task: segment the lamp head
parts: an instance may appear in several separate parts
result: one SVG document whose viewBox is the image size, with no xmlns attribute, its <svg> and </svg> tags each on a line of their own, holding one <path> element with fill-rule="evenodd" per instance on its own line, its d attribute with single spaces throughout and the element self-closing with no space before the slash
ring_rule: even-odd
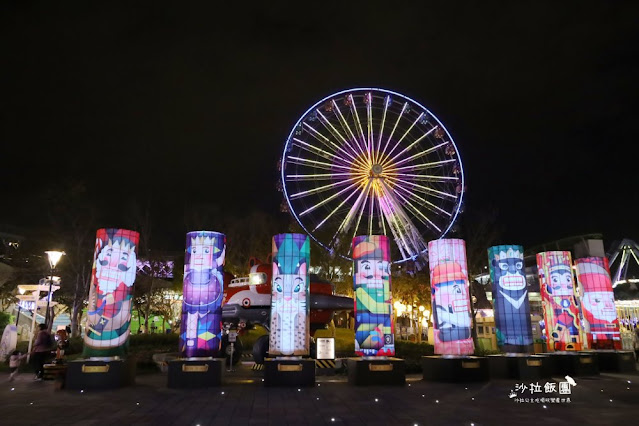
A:
<svg viewBox="0 0 639 426">
<path fill-rule="evenodd" d="M 63 255 L 65 255 L 65 252 L 59 251 L 46 251 L 51 268 L 55 268 L 57 264 Z"/>
</svg>

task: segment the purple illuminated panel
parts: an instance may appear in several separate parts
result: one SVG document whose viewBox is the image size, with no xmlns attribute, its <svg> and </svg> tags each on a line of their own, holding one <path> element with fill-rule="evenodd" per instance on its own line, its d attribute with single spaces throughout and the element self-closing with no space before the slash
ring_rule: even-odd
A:
<svg viewBox="0 0 639 426">
<path fill-rule="evenodd" d="M 180 330 L 179 349 L 181 357 L 217 357 L 219 352 L 221 341 L 221 308 L 223 292 L 223 268 L 225 257 L 226 238 L 224 234 L 208 231 L 196 231 L 187 233 L 183 288 L 183 295 L 182 318 Z"/>
</svg>

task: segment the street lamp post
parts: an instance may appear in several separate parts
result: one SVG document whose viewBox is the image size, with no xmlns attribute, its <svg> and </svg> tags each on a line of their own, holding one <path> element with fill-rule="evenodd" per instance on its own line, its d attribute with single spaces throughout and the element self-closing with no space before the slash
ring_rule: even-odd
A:
<svg viewBox="0 0 639 426">
<path fill-rule="evenodd" d="M 45 323 L 49 332 L 51 332 L 52 324 L 49 306 L 50 305 L 51 295 L 52 286 L 55 268 L 57 264 L 61 258 L 66 253 L 59 251 L 46 251 L 45 253 L 47 254 L 50 266 L 50 270 L 51 272 L 49 284 L 49 289 L 47 297 L 47 302 L 45 318 Z"/>
<path fill-rule="evenodd" d="M 19 302 L 18 305 L 18 309 L 16 317 L 16 327 L 18 326 L 20 313 L 21 313 L 21 306 Z"/>
<path fill-rule="evenodd" d="M 21 303 L 22 302 L 21 299 L 18 303 L 18 311 L 16 317 L 16 327 L 18 326 L 19 322 L 20 315 L 22 306 Z M 22 295 L 26 292 L 25 291 L 24 289 L 19 287 L 18 290 L 21 295 Z"/>
</svg>

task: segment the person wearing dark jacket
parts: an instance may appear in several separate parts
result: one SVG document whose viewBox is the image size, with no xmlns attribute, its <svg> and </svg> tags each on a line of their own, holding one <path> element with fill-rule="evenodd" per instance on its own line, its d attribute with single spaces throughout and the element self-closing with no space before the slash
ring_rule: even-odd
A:
<svg viewBox="0 0 639 426">
<path fill-rule="evenodd" d="M 44 365 L 46 358 L 50 353 L 51 349 L 51 337 L 45 324 L 39 324 L 38 327 L 39 330 L 35 340 L 32 352 L 32 359 L 34 370 L 36 375 L 35 380 L 42 380 L 44 373 Z"/>
</svg>

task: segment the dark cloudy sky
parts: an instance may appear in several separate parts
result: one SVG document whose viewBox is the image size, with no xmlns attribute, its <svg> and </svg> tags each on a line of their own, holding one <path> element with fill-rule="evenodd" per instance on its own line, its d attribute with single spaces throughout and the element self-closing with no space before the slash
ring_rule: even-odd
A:
<svg viewBox="0 0 639 426">
<path fill-rule="evenodd" d="M 104 201 L 116 194 L 152 194 L 163 221 L 182 232 L 184 202 L 202 197 L 235 210 L 260 210 L 279 215 L 276 164 L 291 127 L 308 107 L 331 93 L 352 87 L 381 87 L 400 92 L 421 102 L 442 120 L 458 144 L 468 183 L 466 217 L 470 223 L 481 210 L 497 207 L 506 240 L 529 245 L 580 233 L 601 232 L 609 242 L 622 237 L 639 238 L 636 154 L 639 101 L 639 7 L 631 2 L 447 2 L 298 2 L 286 6 L 268 2 L 207 2 L 207 7 L 161 2 L 130 2 L 127 6 L 86 2 L 15 2 L 0 4 L 0 204 L 0 223 L 29 228 L 47 222 L 36 196 L 47 186 L 69 178 L 83 180 Z"/>
</svg>

